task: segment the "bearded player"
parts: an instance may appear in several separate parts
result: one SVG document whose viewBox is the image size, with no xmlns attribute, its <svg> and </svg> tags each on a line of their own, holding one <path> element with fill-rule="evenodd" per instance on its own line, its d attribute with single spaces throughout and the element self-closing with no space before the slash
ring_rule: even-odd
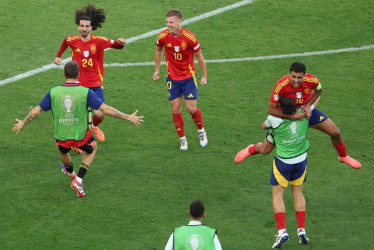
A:
<svg viewBox="0 0 374 250">
<path fill-rule="evenodd" d="M 75 21 L 78 26 L 79 35 L 67 36 L 62 43 L 54 61 L 56 65 L 61 65 L 61 56 L 68 47 L 70 47 L 73 53 L 72 60 L 79 62 L 80 73 L 79 71 L 78 85 L 89 88 L 103 101 L 105 101 L 102 83 L 103 83 L 104 71 L 103 61 L 104 57 L 104 50 L 108 48 L 122 49 L 126 43 L 125 38 L 120 38 L 115 41 L 97 35 L 91 34 L 91 31 L 103 26 L 102 25 L 105 21 L 105 14 L 103 9 L 96 9 L 94 5 L 89 5 L 81 10 L 76 10 Z M 105 136 L 98 126 L 104 120 L 104 113 L 99 110 L 95 110 L 92 121 L 92 129 L 98 141 L 105 141 Z"/>
</svg>

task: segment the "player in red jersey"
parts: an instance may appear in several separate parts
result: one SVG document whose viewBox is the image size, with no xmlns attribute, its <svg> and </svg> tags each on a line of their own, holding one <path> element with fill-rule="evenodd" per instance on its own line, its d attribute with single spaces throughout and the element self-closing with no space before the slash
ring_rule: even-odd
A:
<svg viewBox="0 0 374 250">
<path fill-rule="evenodd" d="M 102 27 L 102 23 L 105 22 L 105 14 L 103 9 L 95 9 L 95 5 L 87 5 L 84 10 L 76 10 L 76 15 L 75 20 L 78 27 L 79 35 L 71 36 L 66 37 L 62 43 L 54 61 L 56 65 L 61 65 L 61 56 L 68 47 L 71 47 L 73 53 L 72 60 L 77 61 L 80 67 L 80 74 L 78 80 L 79 85 L 90 88 L 98 96 L 104 101 L 105 101 L 102 84 L 104 75 L 104 68 L 103 64 L 104 54 L 104 50 L 108 48 L 122 49 L 126 43 L 125 38 L 120 38 L 115 41 L 99 36 L 91 34 L 91 31 Z M 105 141 L 105 136 L 98 126 L 104 120 L 104 113 L 99 110 L 95 110 L 92 122 L 92 129 L 96 137 L 100 141 Z"/>
<path fill-rule="evenodd" d="M 357 169 L 361 169 L 361 163 L 347 155 L 347 150 L 339 129 L 326 115 L 312 105 L 317 101 L 321 94 L 322 90 L 321 84 L 316 76 L 306 73 L 306 68 L 304 64 L 299 62 L 294 62 L 290 68 L 290 74 L 283 77 L 276 83 L 271 96 L 268 111 L 270 115 L 293 120 L 302 119 L 305 115 L 309 120 L 309 126 L 325 133 L 329 135 L 333 145 L 336 149 L 339 156 L 338 158 L 340 162 L 347 164 L 353 168 Z M 288 97 L 294 99 L 297 107 L 303 107 L 303 113 L 296 113 L 292 115 L 284 115 L 279 109 L 279 98 L 282 96 Z M 264 142 L 249 146 L 245 149 L 241 151 L 240 159 L 245 158 L 258 153 L 267 154 L 275 147 L 265 141 Z"/>
<path fill-rule="evenodd" d="M 268 114 L 282 118 L 294 120 L 302 119 L 306 116 L 309 120 L 309 127 L 319 130 L 329 135 L 333 145 L 337 151 L 339 161 L 347 164 L 353 168 L 357 169 L 361 169 L 361 163 L 347 155 L 347 150 L 339 129 L 327 116 L 315 107 L 320 97 L 322 90 L 321 84 L 316 76 L 306 73 L 306 68 L 304 64 L 299 62 L 294 62 L 290 67 L 290 74 L 283 77 L 276 83 L 271 96 L 268 109 Z M 274 146 L 265 139 L 264 142 L 260 142 L 256 144 L 252 144 L 238 153 L 234 160 L 237 164 L 250 156 L 258 153 L 267 154 L 273 150 Z M 283 96 L 291 98 L 295 101 L 297 107 L 303 107 L 303 113 L 296 113 L 292 115 L 286 115 L 282 113 L 279 107 L 279 98 Z"/>
<path fill-rule="evenodd" d="M 198 92 L 197 89 L 197 83 L 195 75 L 196 71 L 194 64 L 194 56 L 196 56 L 199 66 L 202 72 L 201 85 L 207 85 L 207 75 L 205 62 L 200 45 L 194 34 L 181 26 L 182 19 L 182 15 L 180 11 L 175 9 L 169 11 L 166 16 L 166 21 L 167 29 L 159 33 L 156 43 L 155 60 L 155 71 L 153 75 L 153 80 L 159 80 L 159 70 L 162 58 L 162 51 L 164 47 L 167 67 L 167 76 L 166 81 L 169 94 L 169 101 L 172 107 L 173 121 L 178 134 L 180 138 L 180 150 L 188 150 L 188 144 L 184 132 L 184 123 L 181 112 L 182 110 L 182 99 L 184 95 L 186 108 L 191 115 L 194 122 L 198 129 L 198 133 L 200 138 L 200 146 L 205 147 L 208 142 L 206 132 L 204 128 L 202 115 L 200 110 L 197 107 Z"/>
</svg>

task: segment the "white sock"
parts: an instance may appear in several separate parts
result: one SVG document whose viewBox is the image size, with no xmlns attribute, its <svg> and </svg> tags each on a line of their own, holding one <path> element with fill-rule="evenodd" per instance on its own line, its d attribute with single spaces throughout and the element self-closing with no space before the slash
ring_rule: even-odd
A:
<svg viewBox="0 0 374 250">
<path fill-rule="evenodd" d="M 285 232 L 287 232 L 285 228 L 283 229 L 278 230 L 278 235 L 281 235 Z"/>
<path fill-rule="evenodd" d="M 198 131 L 199 133 L 204 132 L 205 132 L 205 129 L 203 127 L 202 129 L 198 129 Z"/>
<path fill-rule="evenodd" d="M 184 136 L 182 137 L 180 137 L 181 142 L 183 139 L 186 140 L 186 137 Z"/>
<path fill-rule="evenodd" d="M 83 179 L 77 176 L 76 179 L 79 183 L 82 183 Z"/>
</svg>

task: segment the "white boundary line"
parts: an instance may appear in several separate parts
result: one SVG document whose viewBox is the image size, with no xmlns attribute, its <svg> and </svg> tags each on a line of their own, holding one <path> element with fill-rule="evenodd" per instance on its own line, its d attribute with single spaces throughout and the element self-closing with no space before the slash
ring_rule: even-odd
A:
<svg viewBox="0 0 374 250">
<path fill-rule="evenodd" d="M 289 54 L 273 55 L 268 56 L 250 57 L 241 58 L 223 59 L 219 59 L 205 60 L 206 63 L 219 63 L 234 62 L 253 61 L 266 60 L 279 59 L 293 57 L 302 57 L 320 55 L 334 54 L 347 52 L 351 52 L 365 50 L 374 49 L 374 44 L 372 45 L 340 49 L 323 51 L 309 52 Z M 151 66 L 155 64 L 154 62 L 139 62 L 137 63 L 116 63 L 104 64 L 105 67 L 120 67 L 141 66 Z M 165 65 L 167 63 L 163 62 L 161 64 Z M 196 59 L 194 63 L 197 63 Z"/>
<path fill-rule="evenodd" d="M 193 23 L 222 13 L 245 5 L 250 4 L 256 0 L 244 0 L 228 6 L 220 8 L 215 10 L 195 17 L 190 19 L 188 19 L 182 22 L 182 25 L 185 25 Z M 56 66 L 53 62 L 40 68 L 35 69 L 15 76 L 4 80 L 0 80 L 0 86 L 29 77 L 30 76 L 55 68 L 61 68 L 61 66 Z M 127 39 L 127 44 L 146 38 L 156 35 L 167 28 L 165 27 L 159 29 L 148 32 L 138 36 Z M 72 57 L 62 60 L 62 65 L 71 60 Z"/>
</svg>

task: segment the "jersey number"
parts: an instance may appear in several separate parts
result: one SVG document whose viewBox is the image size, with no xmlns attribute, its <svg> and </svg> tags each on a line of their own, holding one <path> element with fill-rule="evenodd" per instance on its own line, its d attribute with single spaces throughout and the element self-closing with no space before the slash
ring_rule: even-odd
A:
<svg viewBox="0 0 374 250">
<path fill-rule="evenodd" d="M 89 67 L 87 66 L 93 67 L 92 58 L 88 59 L 90 60 L 84 59 L 82 59 L 82 67 Z"/>
<path fill-rule="evenodd" d="M 177 60 L 181 61 L 182 59 L 182 54 L 180 53 L 175 53 L 173 54 L 175 58 L 175 60 Z"/>
<path fill-rule="evenodd" d="M 302 104 L 303 103 L 303 99 L 296 99 L 296 104 Z"/>
</svg>

